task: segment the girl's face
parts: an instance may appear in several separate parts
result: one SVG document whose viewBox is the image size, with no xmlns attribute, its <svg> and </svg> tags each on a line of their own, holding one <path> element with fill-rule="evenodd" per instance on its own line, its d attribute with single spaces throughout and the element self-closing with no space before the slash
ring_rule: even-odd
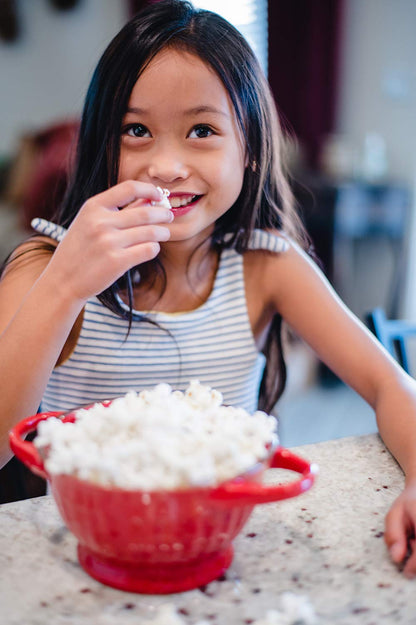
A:
<svg viewBox="0 0 416 625">
<path fill-rule="evenodd" d="M 232 104 L 226 90 L 214 71 L 198 57 L 190 53 L 173 49 L 165 49 L 154 58 L 135 84 L 131 94 L 126 115 L 123 120 L 122 129 L 119 181 L 134 179 L 168 189 L 175 218 L 169 226 L 171 233 L 170 241 L 185 241 L 211 232 L 215 221 L 232 206 L 241 191 L 245 167 L 245 149 Z"/>
</svg>

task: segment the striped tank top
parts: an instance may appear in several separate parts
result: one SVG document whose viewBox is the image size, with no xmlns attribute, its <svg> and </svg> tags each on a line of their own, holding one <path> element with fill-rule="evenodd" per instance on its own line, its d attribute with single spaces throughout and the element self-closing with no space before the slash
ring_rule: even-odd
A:
<svg viewBox="0 0 416 625">
<path fill-rule="evenodd" d="M 135 319 L 127 335 L 127 322 L 108 309 L 95 297 L 90 298 L 85 306 L 81 331 L 77 344 L 70 357 L 54 369 L 47 385 L 41 405 L 41 410 L 69 410 L 74 407 L 121 395 L 130 390 L 148 389 L 160 382 L 168 383 L 175 389 L 184 390 L 193 378 L 223 393 L 224 403 L 245 408 L 249 412 L 256 411 L 260 384 L 265 364 L 265 357 L 256 347 L 247 311 L 243 267 L 243 256 L 232 249 L 223 249 L 212 290 L 206 302 L 194 310 L 175 313 L 153 312 L 139 313 L 154 323 Z M 282 238 L 260 230 L 254 230 L 249 245 L 249 249 L 262 249 L 277 253 L 287 249 L 287 242 Z M 64 228 L 36 218 L 31 224 L 35 230 L 59 241 L 65 234 Z"/>
</svg>

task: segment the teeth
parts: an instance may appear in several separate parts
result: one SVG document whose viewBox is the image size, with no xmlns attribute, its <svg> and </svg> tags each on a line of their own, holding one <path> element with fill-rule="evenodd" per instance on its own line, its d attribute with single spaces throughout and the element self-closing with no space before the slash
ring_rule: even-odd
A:
<svg viewBox="0 0 416 625">
<path fill-rule="evenodd" d="M 193 201 L 194 201 L 197 196 L 194 196 L 185 198 L 177 197 L 170 197 L 170 203 L 172 208 L 176 208 L 185 206 L 189 204 Z"/>
</svg>

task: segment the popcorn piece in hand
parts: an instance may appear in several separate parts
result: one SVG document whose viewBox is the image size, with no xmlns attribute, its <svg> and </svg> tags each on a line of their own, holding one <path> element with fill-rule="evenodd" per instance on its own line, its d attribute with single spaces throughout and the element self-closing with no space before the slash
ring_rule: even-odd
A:
<svg viewBox="0 0 416 625">
<path fill-rule="evenodd" d="M 162 189 L 161 187 L 157 187 L 158 191 L 163 195 L 162 199 L 159 201 L 153 201 L 150 203 L 154 206 L 158 206 L 166 208 L 170 210 L 171 208 L 170 202 L 169 202 L 168 198 L 170 194 L 169 190 L 167 189 Z"/>
</svg>

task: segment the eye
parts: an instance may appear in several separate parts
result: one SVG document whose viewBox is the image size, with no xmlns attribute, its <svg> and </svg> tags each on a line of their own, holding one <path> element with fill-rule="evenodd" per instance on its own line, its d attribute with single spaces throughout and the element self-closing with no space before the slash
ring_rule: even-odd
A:
<svg viewBox="0 0 416 625">
<path fill-rule="evenodd" d="M 126 135 L 137 138 L 149 137 L 151 136 L 149 131 L 144 125 L 137 123 L 133 124 L 129 124 L 125 126 L 122 131 Z"/>
<path fill-rule="evenodd" d="M 190 133 L 189 137 L 192 138 L 206 138 L 211 136 L 215 134 L 213 130 L 210 126 L 203 124 L 199 124 L 194 127 Z"/>
</svg>

